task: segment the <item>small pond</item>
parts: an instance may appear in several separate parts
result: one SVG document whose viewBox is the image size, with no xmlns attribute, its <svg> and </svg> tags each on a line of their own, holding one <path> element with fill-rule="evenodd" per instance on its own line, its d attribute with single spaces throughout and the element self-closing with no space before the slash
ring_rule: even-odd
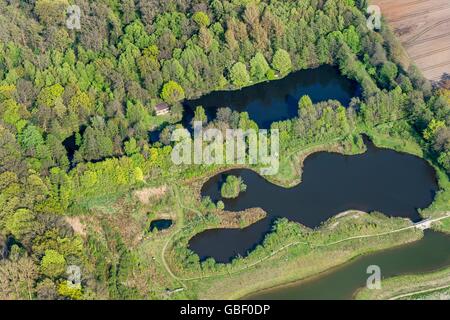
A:
<svg viewBox="0 0 450 320">
<path fill-rule="evenodd" d="M 183 126 L 189 127 L 197 106 L 204 106 L 209 121 L 215 119 L 217 108 L 226 107 L 239 112 L 248 112 L 251 119 L 255 121 L 260 128 L 270 128 L 271 123 L 296 117 L 298 113 L 298 101 L 304 95 L 309 95 L 314 103 L 331 99 L 337 100 L 346 107 L 352 98 L 360 94 L 360 89 L 357 83 L 341 75 L 337 68 L 329 65 L 324 65 L 317 68 L 297 71 L 290 74 L 284 78 L 277 80 L 259 83 L 239 90 L 212 92 L 194 100 L 184 101 Z"/>
<path fill-rule="evenodd" d="M 150 223 L 149 231 L 154 231 L 158 230 L 159 231 L 167 229 L 171 227 L 173 223 L 173 221 L 169 219 L 158 219 L 160 220 L 155 220 Z"/>
</svg>

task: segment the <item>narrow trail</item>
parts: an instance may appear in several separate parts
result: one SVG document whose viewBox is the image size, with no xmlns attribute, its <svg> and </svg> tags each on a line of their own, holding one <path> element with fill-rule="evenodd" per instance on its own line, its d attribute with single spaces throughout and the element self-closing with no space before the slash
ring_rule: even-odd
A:
<svg viewBox="0 0 450 320">
<path fill-rule="evenodd" d="M 171 235 L 167 240 L 165 243 L 161 252 L 161 259 L 164 267 L 171 277 L 179 282 L 185 288 L 187 288 L 184 282 L 182 282 L 187 280 L 183 279 L 175 275 L 170 268 L 165 258 L 165 255 L 167 248 L 172 241 L 172 240 L 179 232 L 183 231 L 183 226 L 181 226 L 178 230 L 171 234 Z M 202 217 L 202 213 L 198 210 L 185 207 L 181 202 L 178 190 L 175 186 L 173 189 L 180 209 L 183 210 L 188 210 L 194 212 L 199 216 Z M 189 224 L 184 227 L 189 226 L 191 226 Z"/>
<path fill-rule="evenodd" d="M 436 288 L 432 288 L 423 290 L 416 291 L 404 294 L 399 295 L 389 298 L 389 300 L 396 300 L 408 297 L 419 294 L 425 293 L 432 292 L 448 288 L 450 288 L 450 284 L 443 286 L 441 286 Z"/>
<path fill-rule="evenodd" d="M 179 282 L 185 289 L 187 288 L 184 282 L 182 281 L 185 279 L 182 279 L 176 276 L 171 270 L 165 258 L 165 253 L 168 246 L 172 240 L 174 236 L 184 229 L 181 228 L 175 232 L 169 237 L 164 245 L 162 250 L 161 253 L 161 259 L 164 267 L 171 277 Z"/>
<path fill-rule="evenodd" d="M 191 226 L 193 223 L 185 225 L 181 225 L 179 229 L 172 233 L 165 243 L 161 253 L 161 259 L 164 267 L 170 276 L 181 284 L 185 289 L 187 285 L 183 282 L 198 280 L 215 277 L 235 274 L 246 270 L 258 265 L 263 262 L 271 258 L 281 252 L 291 247 L 299 245 L 309 245 L 316 248 L 336 245 L 341 243 L 358 239 L 363 239 L 384 236 L 416 228 L 415 224 L 410 226 L 377 234 L 356 236 L 350 237 L 326 244 L 310 245 L 312 244 L 302 241 L 296 241 L 288 244 L 272 252 L 268 255 L 231 272 L 225 272 L 194 277 L 178 277 L 171 269 L 165 258 L 167 249 L 175 236 L 186 228 Z M 203 219 L 203 215 L 201 211 L 193 208 L 187 207 L 181 201 L 178 188 L 175 185 L 173 189 L 180 210 L 194 212 L 199 217 Z M 316 143 L 291 150 L 293 151 L 287 156 L 290 157 L 299 152 L 299 150 L 306 150 L 316 146 Z M 446 212 L 444 215 L 438 218 L 432 219 L 428 222 L 433 223 L 445 219 L 450 218 L 450 212 Z M 334 143 L 341 140 L 337 138 L 330 141 Z"/>
<path fill-rule="evenodd" d="M 186 286 L 183 281 L 189 281 L 200 280 L 208 278 L 235 274 L 253 267 L 269 259 L 279 253 L 293 246 L 302 244 L 305 245 L 310 245 L 312 248 L 327 247 L 339 244 L 345 242 L 358 239 L 362 239 L 385 236 L 387 235 L 396 233 L 411 229 L 417 228 L 415 224 L 410 226 L 389 231 L 371 235 L 354 236 L 326 244 L 312 245 L 309 243 L 302 241 L 296 241 L 288 244 L 274 251 L 268 255 L 238 269 L 231 272 L 225 272 L 193 277 L 183 278 L 174 274 L 171 270 L 165 259 L 165 253 L 167 248 L 174 236 L 184 229 L 182 227 L 171 235 L 166 242 L 161 253 L 163 264 L 169 274 L 186 288 Z M 179 205 L 182 209 L 194 212 L 201 217 L 202 213 L 198 210 L 186 207 L 182 204 L 177 190 L 176 192 L 176 196 Z M 444 215 L 438 218 L 430 219 L 429 222 L 432 223 L 445 219 L 450 218 L 450 212 L 446 212 Z"/>
</svg>

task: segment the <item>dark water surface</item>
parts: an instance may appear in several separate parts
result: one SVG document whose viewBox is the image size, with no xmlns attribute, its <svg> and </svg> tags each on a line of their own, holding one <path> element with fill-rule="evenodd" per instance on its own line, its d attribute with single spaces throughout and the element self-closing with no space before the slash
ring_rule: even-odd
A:
<svg viewBox="0 0 450 320">
<path fill-rule="evenodd" d="M 215 119 L 217 108 L 228 107 L 235 111 L 248 112 L 251 119 L 255 121 L 260 128 L 270 128 L 271 123 L 296 117 L 298 113 L 298 101 L 304 95 L 308 94 L 314 103 L 331 99 L 340 101 L 346 107 L 352 98 L 359 95 L 359 87 L 356 82 L 350 80 L 340 74 L 338 69 L 329 65 L 325 65 L 315 69 L 311 69 L 294 72 L 284 78 L 279 80 L 260 83 L 240 90 L 228 91 L 217 91 L 203 96 L 198 99 L 184 102 L 184 109 L 183 124 L 187 127 L 192 120 L 195 108 L 200 105 L 204 107 L 209 120 Z"/>
<path fill-rule="evenodd" d="M 360 257 L 340 267 L 334 269 L 327 273 L 312 279 L 283 286 L 263 291 L 259 293 L 246 297 L 246 299 L 270 299 L 275 300 L 280 299 L 285 300 L 306 299 L 351 299 L 355 292 L 360 288 L 365 286 L 368 277 L 367 270 L 368 266 L 373 265 L 379 266 L 381 270 L 382 279 L 405 274 L 414 274 L 430 272 L 450 265 L 450 236 L 445 234 L 426 230 L 424 238 L 416 242 L 395 248 Z"/>
<path fill-rule="evenodd" d="M 152 231 L 156 228 L 158 230 L 163 230 L 167 229 L 171 227 L 173 223 L 172 220 L 168 219 L 162 219 L 158 220 L 155 220 L 151 222 L 149 230 Z"/>
<path fill-rule="evenodd" d="M 366 138 L 367 151 L 359 155 L 347 156 L 335 153 L 319 152 L 311 155 L 305 159 L 301 184 L 289 189 L 272 184 L 251 170 L 233 170 L 217 175 L 204 184 L 201 196 L 209 196 L 214 201 L 223 200 L 226 210 L 237 211 L 258 207 L 263 209 L 269 214 L 266 218 L 244 229 L 218 229 L 208 230 L 194 236 L 189 243 L 191 249 L 199 255 L 202 260 L 212 256 L 217 262 L 228 262 L 238 255 L 244 256 L 263 240 L 264 236 L 270 231 L 273 221 L 282 216 L 312 228 L 317 227 L 323 222 L 339 213 L 352 209 L 368 212 L 378 211 L 390 216 L 410 218 L 414 222 L 421 220 L 416 209 L 429 207 L 438 188 L 434 170 L 424 159 L 387 149 L 377 148 Z M 247 185 L 247 192 L 241 193 L 237 199 L 221 199 L 220 192 L 221 185 L 228 174 L 241 176 Z"/>
<path fill-rule="evenodd" d="M 76 145 L 76 133 L 73 133 L 72 135 L 65 139 L 62 143 L 66 150 L 68 159 L 71 164 L 71 168 L 75 167 L 74 166 L 73 161 L 74 155 L 77 150 L 79 150 L 79 146 Z M 81 125 L 78 132 L 82 137 L 87 127 L 85 125 Z"/>
</svg>

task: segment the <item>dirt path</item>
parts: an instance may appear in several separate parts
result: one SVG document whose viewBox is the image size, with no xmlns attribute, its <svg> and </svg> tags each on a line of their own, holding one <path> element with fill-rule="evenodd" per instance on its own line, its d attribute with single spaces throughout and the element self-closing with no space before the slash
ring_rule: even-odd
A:
<svg viewBox="0 0 450 320">
<path fill-rule="evenodd" d="M 301 241 L 296 241 L 286 245 L 274 251 L 270 254 L 254 262 L 232 272 L 227 272 L 207 275 L 195 277 L 185 278 L 179 277 L 172 272 L 170 268 L 165 259 L 165 252 L 173 237 L 181 231 L 183 230 L 181 228 L 171 235 L 165 244 L 162 251 L 162 259 L 164 266 L 169 274 L 175 279 L 179 281 L 186 289 L 186 287 L 183 281 L 188 281 L 199 280 L 214 277 L 235 274 L 241 272 L 257 265 L 265 261 L 279 253 L 293 246 L 299 245 L 301 244 L 305 245 L 309 245 L 309 243 Z M 336 245 L 343 242 L 352 241 L 350 240 L 378 237 L 400 232 L 411 229 L 417 228 L 416 224 L 406 227 L 381 233 L 370 235 L 365 235 L 350 237 L 326 244 L 320 245 L 310 246 L 313 247 L 326 247 Z M 194 212 L 201 216 L 201 212 L 195 209 L 189 208 L 183 206 L 179 197 L 179 193 L 176 194 L 180 207 L 186 210 Z M 445 219 L 450 218 L 450 212 L 446 212 L 444 215 L 438 218 L 430 219 L 429 222 L 432 223 Z"/>
<path fill-rule="evenodd" d="M 432 288 L 424 290 L 417 291 L 399 295 L 391 298 L 388 299 L 390 300 L 396 300 L 401 299 L 415 295 L 425 293 L 432 292 L 448 288 L 450 288 L 450 283 L 449 285 L 441 286 L 436 288 Z"/>
<path fill-rule="evenodd" d="M 168 247 L 172 241 L 172 240 L 175 236 L 176 235 L 183 230 L 183 226 L 181 222 L 180 225 L 179 229 L 172 233 L 165 243 L 161 252 L 161 259 L 164 267 L 171 277 L 179 282 L 185 288 L 187 287 L 183 281 L 186 281 L 186 279 L 181 278 L 175 275 L 170 268 L 165 258 L 165 254 Z M 182 203 L 180 197 L 178 189 L 175 186 L 173 189 L 179 206 L 179 210 L 183 211 L 184 210 L 195 212 L 198 216 L 202 216 L 202 213 L 198 210 L 185 207 Z M 183 212 L 180 213 L 183 214 Z"/>
</svg>

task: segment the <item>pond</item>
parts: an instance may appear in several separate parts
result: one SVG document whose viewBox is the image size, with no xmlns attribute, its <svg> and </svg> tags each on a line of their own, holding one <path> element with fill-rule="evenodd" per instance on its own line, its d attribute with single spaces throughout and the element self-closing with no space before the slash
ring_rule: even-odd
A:
<svg viewBox="0 0 450 320">
<path fill-rule="evenodd" d="M 173 223 L 173 221 L 169 219 L 158 219 L 160 220 L 155 220 L 151 222 L 149 229 L 151 232 L 155 231 L 155 229 L 159 231 L 167 229 L 171 227 Z"/>
<path fill-rule="evenodd" d="M 14 245 L 18 245 L 19 247 L 23 246 L 12 236 L 8 236 L 7 238 L 3 240 L 4 239 L 0 238 L 0 260 L 8 258 L 9 255 L 12 247 Z"/>
<path fill-rule="evenodd" d="M 193 237 L 189 243 L 190 248 L 199 255 L 202 260 L 212 256 L 217 262 L 229 262 L 238 255 L 244 256 L 259 244 L 270 230 L 273 222 L 276 218 L 284 217 L 312 228 L 320 226 L 323 222 L 340 213 L 349 210 L 360 210 L 366 212 L 378 211 L 390 216 L 409 218 L 415 222 L 420 220 L 417 208 L 427 208 L 433 200 L 438 187 L 434 169 L 424 160 L 415 156 L 386 149 L 378 148 L 365 137 L 367 151 L 362 154 L 348 156 L 336 153 L 322 152 L 315 153 L 307 157 L 304 163 L 301 183 L 294 187 L 288 189 L 274 185 L 250 169 L 234 170 L 216 175 L 204 184 L 201 191 L 202 196 L 208 196 L 215 202 L 222 200 L 227 211 L 238 211 L 259 207 L 267 212 L 266 218 L 244 229 L 213 229 L 202 232 Z M 247 190 L 234 199 L 221 199 L 220 188 L 226 176 L 231 174 L 241 176 L 247 186 Z"/>
<path fill-rule="evenodd" d="M 63 141 L 62 143 L 66 150 L 68 159 L 71 164 L 71 168 L 73 168 L 74 167 L 73 162 L 74 156 L 76 151 L 79 150 L 79 146 L 77 146 L 76 141 L 76 136 L 78 132 L 80 136 L 83 136 L 85 129 L 86 131 L 87 126 L 84 125 L 80 126 L 79 131 L 75 133 L 74 133 Z"/>
<path fill-rule="evenodd" d="M 255 299 L 259 300 L 268 299 L 274 300 L 281 299 L 285 300 L 306 299 L 351 299 L 358 289 L 365 286 L 368 277 L 367 270 L 368 266 L 375 265 L 379 266 L 381 271 L 382 279 L 405 274 L 415 274 L 431 272 L 450 265 L 450 236 L 445 234 L 428 230 L 425 234 L 424 238 L 416 242 L 391 249 L 360 257 L 340 267 L 335 268 L 317 277 L 275 288 L 266 290 L 246 297 L 246 299 Z"/>
<path fill-rule="evenodd" d="M 314 103 L 335 99 L 346 107 L 352 98 L 360 94 L 360 89 L 357 83 L 341 75 L 337 68 L 329 65 L 324 65 L 320 67 L 294 72 L 280 80 L 264 82 L 238 90 L 212 92 L 197 99 L 183 102 L 184 108 L 183 123 L 185 127 L 189 127 L 196 107 L 200 105 L 204 107 L 209 120 L 215 119 L 217 108 L 226 107 L 239 112 L 248 112 L 251 119 L 255 121 L 260 128 L 270 128 L 271 123 L 296 117 L 298 113 L 298 101 L 304 95 L 308 94 Z"/>
</svg>

